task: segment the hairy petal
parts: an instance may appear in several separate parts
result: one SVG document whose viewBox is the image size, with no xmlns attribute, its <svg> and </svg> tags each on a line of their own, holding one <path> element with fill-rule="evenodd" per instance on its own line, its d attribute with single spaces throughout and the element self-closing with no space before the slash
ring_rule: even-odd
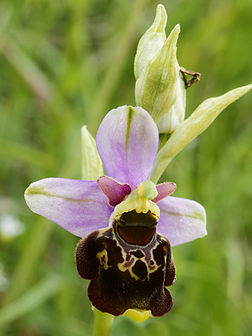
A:
<svg viewBox="0 0 252 336">
<path fill-rule="evenodd" d="M 108 226 L 110 216 L 113 210 L 113 208 L 109 206 L 106 196 L 102 193 L 96 181 L 90 181 L 76 180 L 61 178 L 46 178 L 33 183 L 28 187 L 25 193 L 25 199 L 27 204 L 32 211 L 54 222 L 73 234 L 77 236 L 82 237 L 95 230 Z"/>
<path fill-rule="evenodd" d="M 156 187 L 158 194 L 152 201 L 156 203 L 173 193 L 176 189 L 176 184 L 172 182 L 166 182 L 164 183 L 163 183 L 156 185 Z"/>
<path fill-rule="evenodd" d="M 99 154 L 103 162 L 107 175 L 123 183 L 128 183 L 134 189 L 143 181 L 148 179 L 154 166 L 158 145 L 158 130 L 156 125 L 150 115 L 143 109 L 139 107 L 123 106 L 116 109 L 111 110 L 106 116 L 102 122 L 97 133 L 96 141 Z"/>
<path fill-rule="evenodd" d="M 125 196 L 129 194 L 131 191 L 130 185 L 126 184 L 122 184 L 111 178 L 107 176 L 100 176 L 97 181 L 98 184 L 100 188 L 107 197 L 108 197 L 109 203 L 111 206 L 115 206 L 124 200 Z"/>
<path fill-rule="evenodd" d="M 158 225 L 157 231 L 162 234 L 168 238 L 172 246 L 182 244 L 204 236 L 207 234 L 206 227 L 206 215 L 204 207 L 198 203 L 194 201 L 186 199 L 169 196 L 159 202 L 158 205 L 160 208 L 160 219 Z"/>
</svg>

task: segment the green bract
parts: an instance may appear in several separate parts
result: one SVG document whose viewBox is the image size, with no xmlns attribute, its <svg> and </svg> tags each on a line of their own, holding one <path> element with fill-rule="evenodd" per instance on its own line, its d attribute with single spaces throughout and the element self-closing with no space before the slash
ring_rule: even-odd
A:
<svg viewBox="0 0 252 336">
<path fill-rule="evenodd" d="M 197 107 L 190 117 L 183 121 L 176 129 L 172 134 L 164 146 L 159 150 L 155 164 L 155 166 L 151 176 L 151 178 L 154 182 L 159 180 L 160 177 L 164 171 L 167 166 L 176 155 L 189 143 L 211 125 L 211 124 L 224 109 L 229 105 L 241 97 L 245 94 L 252 89 L 252 84 L 238 88 L 234 89 L 220 96 L 207 99 Z"/>
</svg>

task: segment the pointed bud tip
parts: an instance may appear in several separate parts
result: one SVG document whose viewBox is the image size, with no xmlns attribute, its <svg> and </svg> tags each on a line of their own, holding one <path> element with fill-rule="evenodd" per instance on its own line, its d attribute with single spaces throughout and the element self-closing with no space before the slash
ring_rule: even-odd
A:
<svg viewBox="0 0 252 336">
<path fill-rule="evenodd" d="M 163 56 L 163 59 L 165 59 L 169 65 L 170 70 L 179 71 L 178 66 L 177 58 L 176 56 L 177 46 L 177 42 L 180 31 L 180 26 L 181 25 L 177 24 L 170 33 L 163 46 L 159 54 Z"/>
<path fill-rule="evenodd" d="M 165 8 L 162 4 L 158 4 L 156 9 L 156 13 L 155 18 L 153 24 L 150 28 L 149 30 L 155 32 L 163 32 L 165 29 L 167 21 L 167 14 Z"/>
<path fill-rule="evenodd" d="M 161 19 L 165 20 L 167 19 L 167 15 L 166 10 L 163 4 L 158 4 L 156 8 L 156 18 L 158 15 Z"/>
<path fill-rule="evenodd" d="M 167 50 L 171 48 L 175 50 L 178 38 L 180 31 L 180 26 L 181 25 L 177 24 L 170 33 L 167 39 L 166 40 L 163 48 L 167 49 Z"/>
<path fill-rule="evenodd" d="M 175 38 L 177 39 L 180 32 L 180 24 L 176 24 L 172 31 L 171 32 L 168 38 L 171 37 Z"/>
</svg>

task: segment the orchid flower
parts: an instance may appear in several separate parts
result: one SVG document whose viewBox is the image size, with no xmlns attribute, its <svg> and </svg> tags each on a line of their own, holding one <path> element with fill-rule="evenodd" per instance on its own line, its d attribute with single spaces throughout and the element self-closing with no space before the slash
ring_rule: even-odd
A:
<svg viewBox="0 0 252 336">
<path fill-rule="evenodd" d="M 156 185 L 149 179 L 155 164 L 159 141 L 159 131 L 150 114 L 140 107 L 123 106 L 108 112 L 98 130 L 96 138 L 97 149 L 107 175 L 102 175 L 95 181 L 58 178 L 46 178 L 31 184 L 25 192 L 26 202 L 32 211 L 49 219 L 73 234 L 82 238 L 76 247 L 76 256 L 77 270 L 82 278 L 91 280 L 88 290 L 88 295 L 92 305 L 101 311 L 117 316 L 126 313 L 130 314 L 137 313 L 141 315 L 143 320 L 150 316 L 160 316 L 168 312 L 172 306 L 172 297 L 165 287 L 173 284 L 175 280 L 175 269 L 171 247 L 202 237 L 206 235 L 206 215 L 203 206 L 191 200 L 170 196 L 176 189 L 175 183 L 169 182 Z"/>
</svg>

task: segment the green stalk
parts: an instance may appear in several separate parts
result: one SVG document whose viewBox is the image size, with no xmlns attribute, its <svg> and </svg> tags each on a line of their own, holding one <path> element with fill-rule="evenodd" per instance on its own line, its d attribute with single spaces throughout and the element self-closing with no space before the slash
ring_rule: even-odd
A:
<svg viewBox="0 0 252 336">
<path fill-rule="evenodd" d="M 110 336 L 111 334 L 112 324 L 114 317 L 115 316 L 105 313 L 104 313 L 94 308 L 94 321 L 93 332 L 93 336 Z"/>
</svg>

